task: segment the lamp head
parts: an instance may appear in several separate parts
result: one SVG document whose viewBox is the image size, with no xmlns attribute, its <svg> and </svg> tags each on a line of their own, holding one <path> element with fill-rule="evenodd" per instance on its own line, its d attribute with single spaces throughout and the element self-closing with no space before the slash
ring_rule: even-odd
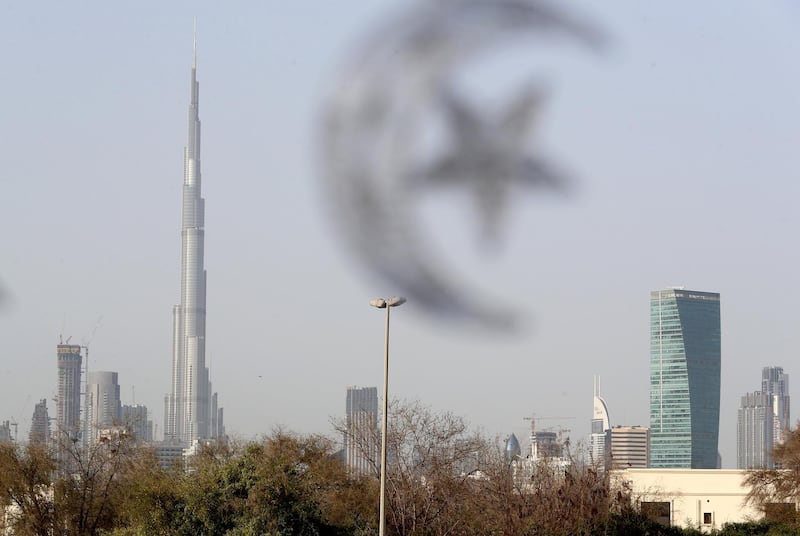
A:
<svg viewBox="0 0 800 536">
<path fill-rule="evenodd" d="M 383 308 L 391 307 L 395 307 L 401 305 L 407 301 L 404 297 L 395 296 L 387 299 L 381 298 L 374 299 L 369 302 L 371 306 L 382 309 Z"/>
<path fill-rule="evenodd" d="M 393 307 L 398 306 L 403 304 L 407 301 L 404 297 L 396 296 L 395 296 L 388 299 L 387 303 L 389 307 Z"/>
</svg>

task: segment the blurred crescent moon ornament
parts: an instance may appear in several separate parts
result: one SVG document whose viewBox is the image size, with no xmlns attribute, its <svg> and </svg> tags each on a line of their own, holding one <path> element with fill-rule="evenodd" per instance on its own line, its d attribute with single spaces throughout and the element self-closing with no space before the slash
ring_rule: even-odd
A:
<svg viewBox="0 0 800 536">
<path fill-rule="evenodd" d="M 570 20 L 542 2 L 515 0 L 435 0 L 416 4 L 401 17 L 390 20 L 368 38 L 349 69 L 345 69 L 329 100 L 324 104 L 321 143 L 323 174 L 328 184 L 328 200 L 348 242 L 363 263 L 411 302 L 431 312 L 500 329 L 513 326 L 515 313 L 509 308 L 487 302 L 437 264 L 437 257 L 414 217 L 415 201 L 427 185 L 446 183 L 473 187 L 489 235 L 511 182 L 558 186 L 562 180 L 543 160 L 526 155 L 520 141 L 536 106 L 541 103 L 539 92 L 529 91 L 509 107 L 510 116 L 496 124 L 485 120 L 482 114 L 469 108 L 452 93 L 453 72 L 467 60 L 512 36 L 555 32 L 591 45 L 599 43 L 595 30 Z M 437 156 L 428 168 L 415 161 L 412 148 L 419 133 L 419 123 L 436 111 L 448 117 L 454 143 L 449 152 Z"/>
</svg>

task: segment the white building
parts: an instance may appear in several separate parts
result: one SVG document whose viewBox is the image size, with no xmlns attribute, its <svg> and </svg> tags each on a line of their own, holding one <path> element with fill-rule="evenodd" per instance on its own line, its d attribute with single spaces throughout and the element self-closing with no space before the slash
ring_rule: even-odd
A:
<svg viewBox="0 0 800 536">
<path fill-rule="evenodd" d="M 610 419 L 607 405 L 604 399 L 600 395 L 600 386 L 599 377 L 594 377 L 594 384 L 593 411 L 593 417 L 591 423 L 590 448 L 590 462 L 598 466 L 605 468 L 608 464 L 611 445 Z"/>
<path fill-rule="evenodd" d="M 743 485 L 747 472 L 743 470 L 701 469 L 628 469 L 613 472 L 615 476 L 630 485 L 634 502 L 646 513 L 667 525 L 698 529 L 704 532 L 720 529 L 725 523 L 742 522 L 762 519 L 763 515 L 759 509 L 745 500 L 749 489 Z"/>
</svg>

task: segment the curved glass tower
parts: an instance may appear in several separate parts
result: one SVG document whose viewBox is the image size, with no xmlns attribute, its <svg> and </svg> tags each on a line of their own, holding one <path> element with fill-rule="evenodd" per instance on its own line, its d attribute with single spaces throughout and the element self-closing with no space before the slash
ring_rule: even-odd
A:
<svg viewBox="0 0 800 536">
<path fill-rule="evenodd" d="M 651 292 L 650 309 L 650 466 L 656 468 L 716 468 L 718 464 L 718 446 L 720 399 L 721 352 L 720 335 L 720 301 L 718 293 L 691 291 L 680 287 Z"/>
<path fill-rule="evenodd" d="M 506 462 L 509 463 L 519 459 L 521 456 L 521 448 L 518 440 L 515 434 L 513 432 L 506 440 L 505 444 L 504 453 Z"/>
</svg>

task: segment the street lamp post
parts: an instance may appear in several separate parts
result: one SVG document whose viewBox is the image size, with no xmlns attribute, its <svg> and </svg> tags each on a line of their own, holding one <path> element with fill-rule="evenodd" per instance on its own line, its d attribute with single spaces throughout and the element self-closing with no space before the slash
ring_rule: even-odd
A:
<svg viewBox="0 0 800 536">
<path fill-rule="evenodd" d="M 387 423 L 388 419 L 388 374 L 389 352 L 389 333 L 390 311 L 391 307 L 395 307 L 401 305 L 407 301 L 402 297 L 392 297 L 386 299 L 380 298 L 369 301 L 371 306 L 381 309 L 386 309 L 385 343 L 384 362 L 383 405 L 381 429 L 382 438 L 381 443 L 380 491 L 379 526 L 379 536 L 385 536 L 385 496 L 386 474 L 387 443 L 388 427 Z"/>
</svg>

